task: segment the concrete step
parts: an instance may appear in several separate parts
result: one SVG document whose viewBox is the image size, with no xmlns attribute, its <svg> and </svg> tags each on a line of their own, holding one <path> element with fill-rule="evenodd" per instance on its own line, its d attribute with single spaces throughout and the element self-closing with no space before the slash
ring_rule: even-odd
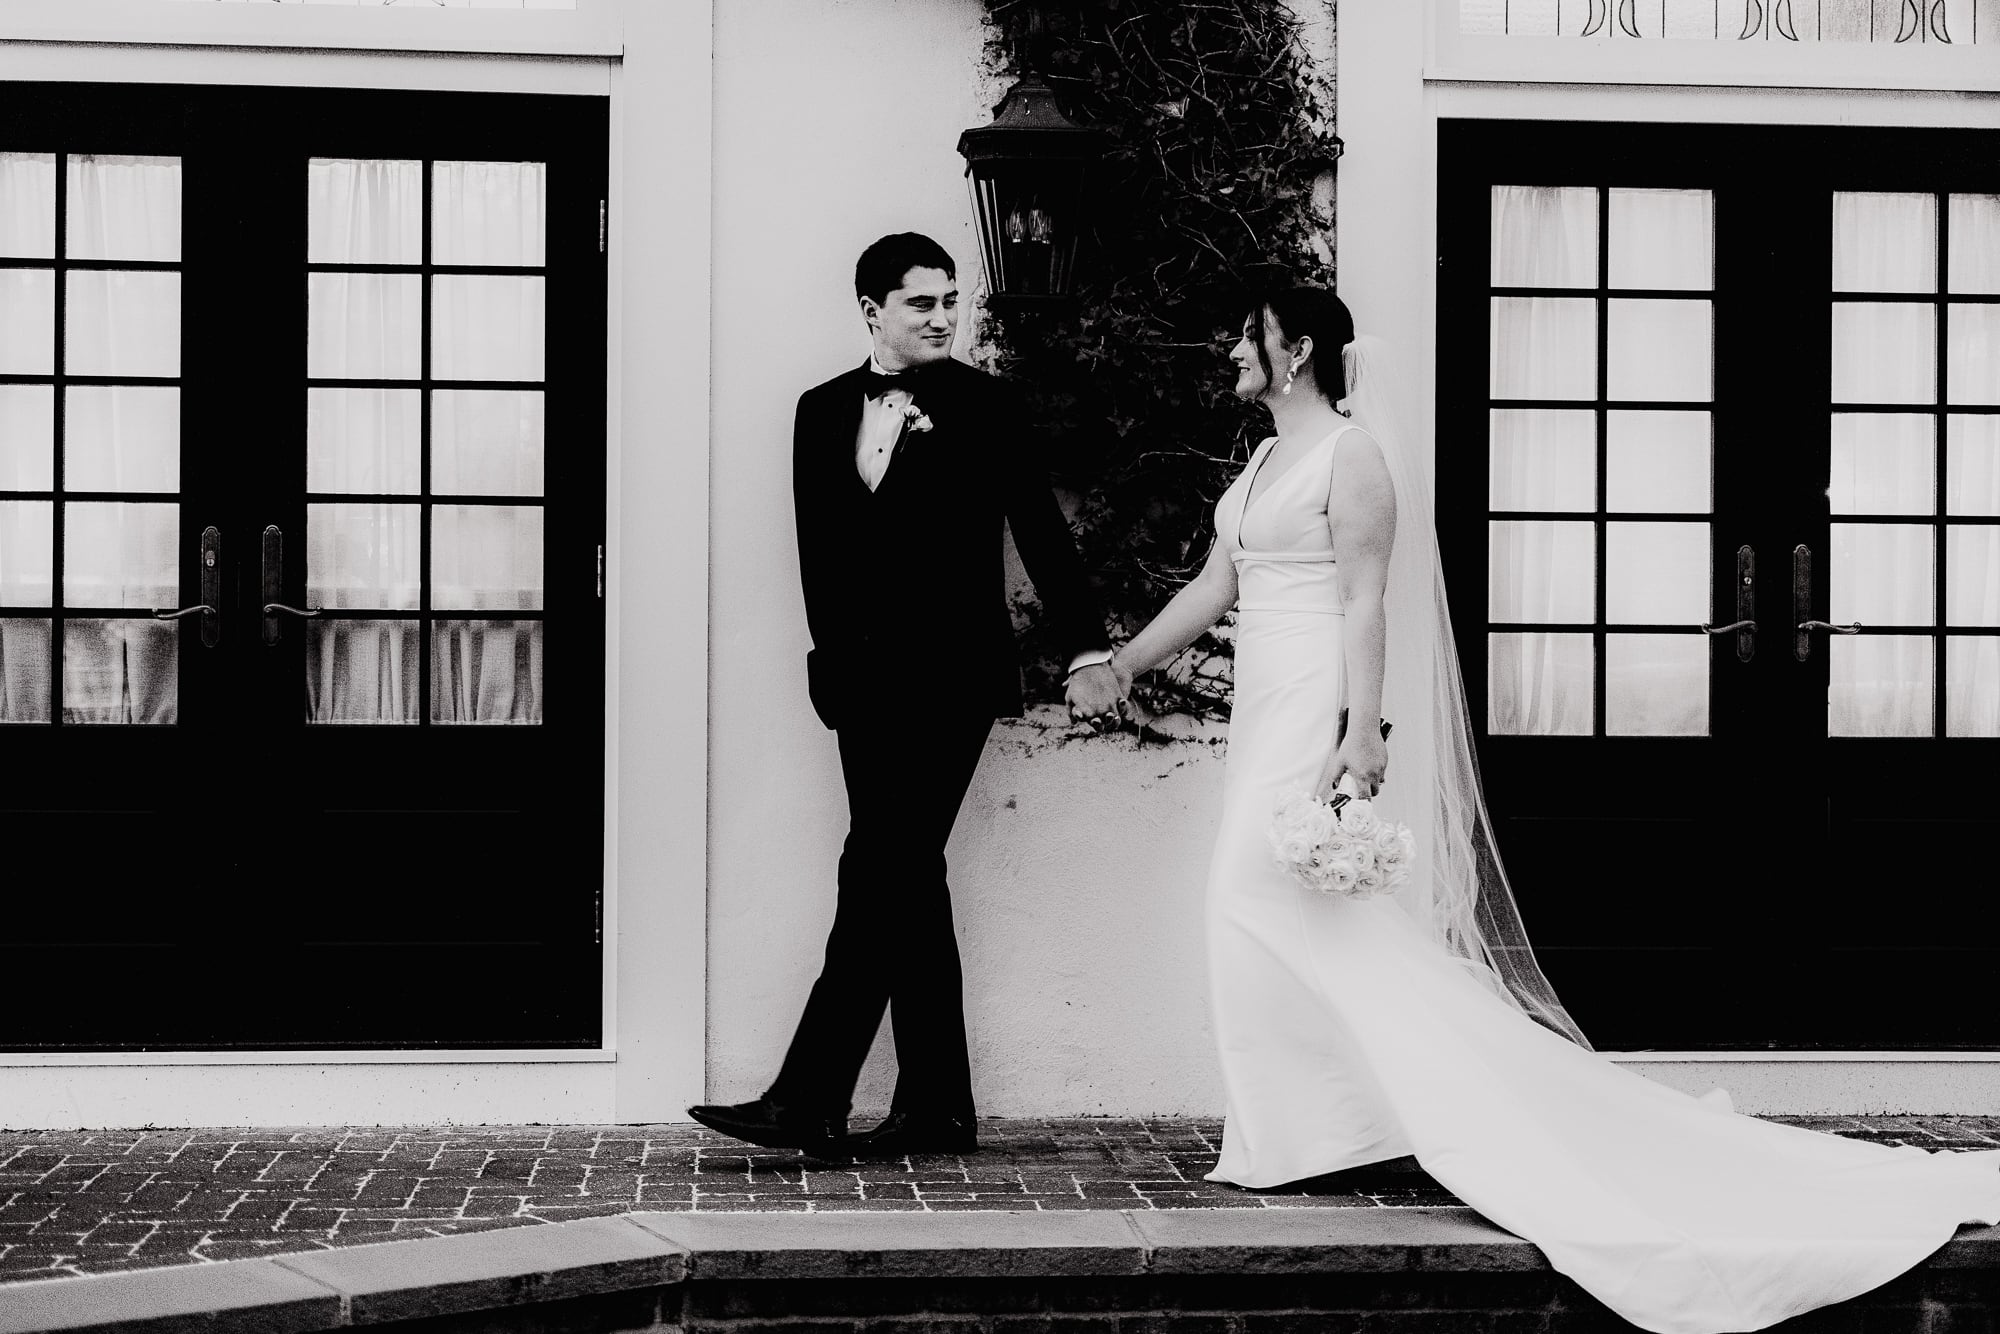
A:
<svg viewBox="0 0 2000 1334">
<path fill-rule="evenodd" d="M 124 1334 L 293 1334 L 340 1329 L 458 1332 L 729 1334 L 1395 1334 L 1564 1334 L 1630 1328 L 1548 1267 L 1537 1249 L 1461 1208 L 1217 1209 L 1093 1211 L 735 1213 L 643 1212 L 473 1234 L 0 1286 L 0 1334 L 79 1330 Z M 1917 1270 L 1861 1298 L 1779 1326 L 1793 1334 L 1993 1333 L 2000 1296 L 2000 1228 L 1967 1228 Z"/>
</svg>

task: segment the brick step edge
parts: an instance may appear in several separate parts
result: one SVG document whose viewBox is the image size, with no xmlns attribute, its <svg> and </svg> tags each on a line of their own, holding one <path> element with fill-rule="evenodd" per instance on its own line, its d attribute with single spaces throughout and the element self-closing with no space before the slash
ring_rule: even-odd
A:
<svg viewBox="0 0 2000 1334">
<path fill-rule="evenodd" d="M 209 1334 L 301 1334 L 430 1317 L 477 1313 L 703 1281 L 1123 1277 L 1175 1275 L 1547 1273 L 1540 1250 L 1465 1209 L 1298 1209 L 788 1214 L 643 1212 L 420 1240 L 396 1241 L 241 1260 L 0 1285 L 0 1334 L 87 1331 L 125 1334 L 197 1328 Z M 1925 1264 L 1928 1269 L 2000 1269 L 2000 1227 L 1966 1228 Z"/>
</svg>

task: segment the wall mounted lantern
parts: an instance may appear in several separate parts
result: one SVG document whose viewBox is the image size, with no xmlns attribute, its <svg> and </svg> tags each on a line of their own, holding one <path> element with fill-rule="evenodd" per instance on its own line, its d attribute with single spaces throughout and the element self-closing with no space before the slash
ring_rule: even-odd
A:
<svg viewBox="0 0 2000 1334">
<path fill-rule="evenodd" d="M 1003 98 L 990 125 L 962 132 L 957 151 L 964 155 L 989 302 L 998 307 L 1055 303 L 1073 293 L 1078 248 L 1083 230 L 1082 202 L 1088 170 L 1106 151 L 1109 141 L 1103 131 L 1071 123 L 1057 107 L 1052 90 L 1033 73 L 1027 73 Z"/>
</svg>

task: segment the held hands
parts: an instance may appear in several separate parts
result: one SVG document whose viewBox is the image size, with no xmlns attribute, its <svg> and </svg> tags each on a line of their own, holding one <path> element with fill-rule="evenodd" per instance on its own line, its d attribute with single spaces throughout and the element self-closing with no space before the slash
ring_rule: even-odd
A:
<svg viewBox="0 0 2000 1334">
<path fill-rule="evenodd" d="M 1066 696 L 1072 720 L 1088 722 L 1094 731 L 1112 730 L 1118 727 L 1127 715 L 1129 703 L 1125 697 L 1130 678 L 1122 680 L 1108 662 L 1080 668 L 1067 679 Z"/>
<path fill-rule="evenodd" d="M 1344 776 L 1351 778 L 1359 796 L 1370 799 L 1379 791 L 1386 776 L 1388 753 L 1386 740 L 1375 728 L 1350 729 L 1328 761 L 1313 792 L 1317 798 L 1325 800 Z"/>
</svg>

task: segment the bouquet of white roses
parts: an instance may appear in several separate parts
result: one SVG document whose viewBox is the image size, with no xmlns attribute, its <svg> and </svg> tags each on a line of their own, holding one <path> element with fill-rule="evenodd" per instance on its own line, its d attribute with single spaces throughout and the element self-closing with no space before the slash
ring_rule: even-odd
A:
<svg viewBox="0 0 2000 1334">
<path fill-rule="evenodd" d="M 1323 802 L 1304 790 L 1292 789 L 1280 794 L 1269 835 L 1276 861 L 1306 887 L 1322 894 L 1364 899 L 1395 890 L 1407 882 L 1414 851 L 1413 835 L 1407 826 L 1378 817 L 1369 799 L 1359 797 L 1344 778 L 1340 789 Z"/>
</svg>

